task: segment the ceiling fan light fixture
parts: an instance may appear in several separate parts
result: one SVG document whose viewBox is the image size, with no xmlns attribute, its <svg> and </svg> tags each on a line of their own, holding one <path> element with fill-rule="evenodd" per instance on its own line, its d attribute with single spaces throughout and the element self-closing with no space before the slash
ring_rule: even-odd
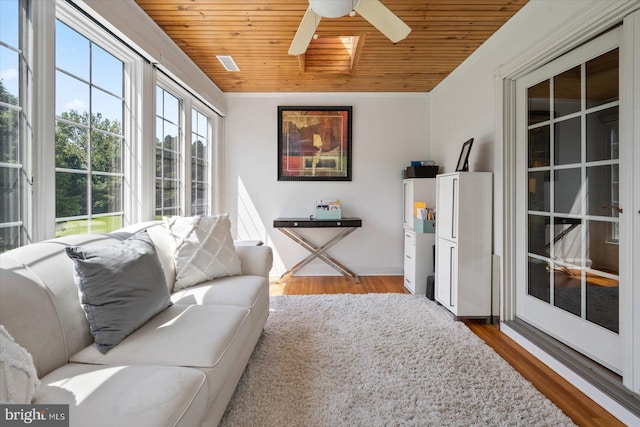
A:
<svg viewBox="0 0 640 427">
<path fill-rule="evenodd" d="M 350 13 L 356 7 L 360 0 L 309 0 L 310 8 L 317 14 L 325 18 L 336 18 L 344 16 Z"/>
</svg>

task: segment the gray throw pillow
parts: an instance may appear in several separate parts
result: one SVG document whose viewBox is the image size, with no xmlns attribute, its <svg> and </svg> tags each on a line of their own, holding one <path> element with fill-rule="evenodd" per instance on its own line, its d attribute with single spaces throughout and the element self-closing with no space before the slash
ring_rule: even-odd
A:
<svg viewBox="0 0 640 427">
<path fill-rule="evenodd" d="M 67 255 L 75 262 L 75 282 L 78 287 L 82 306 L 89 324 L 91 333 L 100 352 L 105 353 L 159 312 L 171 305 L 168 289 L 165 284 L 164 274 L 153 244 L 145 230 L 113 246 L 82 246 L 66 248 Z"/>
</svg>

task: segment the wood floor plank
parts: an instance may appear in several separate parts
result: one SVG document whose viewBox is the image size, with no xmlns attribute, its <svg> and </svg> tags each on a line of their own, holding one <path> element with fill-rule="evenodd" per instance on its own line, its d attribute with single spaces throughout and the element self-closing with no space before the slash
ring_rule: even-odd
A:
<svg viewBox="0 0 640 427">
<path fill-rule="evenodd" d="M 498 325 L 490 325 L 478 322 L 465 322 L 468 327 L 491 347 L 523 376 L 565 413 L 580 427 L 608 427 L 625 426 L 621 422 L 528 352 L 505 334 L 501 332 Z M 270 284 L 270 295 L 302 295 L 351 293 L 355 294 L 370 293 L 409 293 L 404 287 L 402 276 L 360 276 L 360 284 L 349 278 L 330 276 L 313 277 L 307 276 L 293 276 L 280 283 L 273 279 Z"/>
</svg>

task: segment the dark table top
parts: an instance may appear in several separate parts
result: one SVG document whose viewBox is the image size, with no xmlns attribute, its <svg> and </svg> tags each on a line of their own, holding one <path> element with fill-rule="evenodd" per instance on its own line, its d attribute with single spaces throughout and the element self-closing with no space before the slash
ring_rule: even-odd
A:
<svg viewBox="0 0 640 427">
<path fill-rule="evenodd" d="M 274 228 L 311 228 L 334 227 L 362 227 L 362 222 L 361 218 L 351 217 L 347 217 L 339 219 L 311 219 L 307 217 L 305 218 L 281 218 L 274 219 Z"/>
</svg>

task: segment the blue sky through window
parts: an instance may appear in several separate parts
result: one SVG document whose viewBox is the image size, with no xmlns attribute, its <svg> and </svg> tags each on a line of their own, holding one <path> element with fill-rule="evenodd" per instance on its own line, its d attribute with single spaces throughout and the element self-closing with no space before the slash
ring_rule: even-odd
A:
<svg viewBox="0 0 640 427">
<path fill-rule="evenodd" d="M 18 26 L 19 18 L 18 0 L 0 0 L 0 41 L 13 49 L 0 45 L 0 78 L 4 87 L 9 93 L 17 98 L 19 88 L 18 84 L 19 56 L 18 52 L 14 50 L 19 48 Z"/>
<path fill-rule="evenodd" d="M 100 113 L 103 118 L 122 123 L 123 106 L 121 98 L 123 94 L 123 62 L 89 40 L 60 21 L 56 21 L 56 88 L 56 117 L 68 110 L 75 110 L 81 113 L 88 112 L 90 107 L 93 115 Z"/>
</svg>

